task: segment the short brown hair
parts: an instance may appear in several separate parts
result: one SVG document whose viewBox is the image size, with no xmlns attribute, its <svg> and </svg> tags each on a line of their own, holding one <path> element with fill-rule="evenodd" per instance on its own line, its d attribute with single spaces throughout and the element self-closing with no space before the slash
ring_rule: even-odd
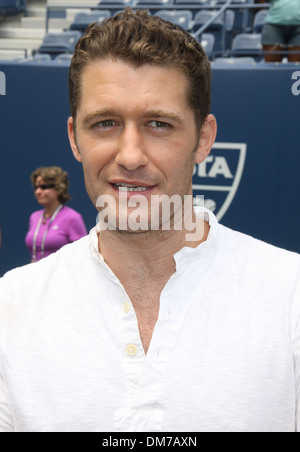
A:
<svg viewBox="0 0 300 452">
<path fill-rule="evenodd" d="M 139 67 L 146 64 L 153 64 L 163 66 L 172 66 L 182 70 L 189 82 L 188 102 L 194 112 L 196 124 L 199 130 L 210 111 L 211 93 L 211 74 L 209 61 L 201 45 L 189 33 L 177 26 L 156 16 L 149 15 L 147 10 L 138 10 L 134 13 L 128 6 L 124 11 L 105 21 L 100 26 L 97 22 L 90 24 L 85 34 L 77 43 L 69 71 L 69 97 L 71 113 L 73 117 L 75 128 L 77 110 L 80 103 L 80 82 L 81 74 L 86 65 L 94 61 L 106 58 L 120 59 L 129 63 L 135 67 Z"/>
<path fill-rule="evenodd" d="M 32 173 L 30 177 L 33 187 L 35 186 L 36 180 L 39 176 L 44 180 L 45 184 L 54 184 L 56 190 L 58 194 L 58 198 L 59 202 L 63 204 L 70 200 L 71 198 L 68 192 L 69 182 L 68 173 L 61 168 L 57 166 L 51 166 L 47 167 L 39 167 Z"/>
</svg>

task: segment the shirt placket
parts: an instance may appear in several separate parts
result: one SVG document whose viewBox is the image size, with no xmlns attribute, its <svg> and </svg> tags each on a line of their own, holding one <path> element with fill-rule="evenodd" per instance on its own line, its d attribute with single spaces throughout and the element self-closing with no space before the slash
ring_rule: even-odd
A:
<svg viewBox="0 0 300 452">
<path fill-rule="evenodd" d="M 133 306 L 130 300 L 127 296 L 124 289 L 124 297 L 120 302 L 115 305 L 118 311 L 117 313 L 119 320 L 119 337 L 124 375 L 127 394 L 127 407 L 121 407 L 115 412 L 114 423 L 114 431 L 130 431 L 132 422 L 132 408 L 136 395 L 136 391 L 139 385 L 145 364 L 146 358 L 140 337 L 137 320 Z"/>
<path fill-rule="evenodd" d="M 123 355 L 123 359 L 129 402 L 127 409 L 120 409 L 115 414 L 115 431 L 145 431 L 158 432 L 162 431 L 164 408 L 159 402 L 159 396 L 165 373 L 185 312 L 181 305 L 174 307 L 174 291 L 176 291 L 176 283 L 177 275 L 174 274 L 166 288 L 162 291 L 161 298 L 159 317 L 153 333 L 147 357 L 144 353 L 139 334 L 137 321 L 133 307 L 130 301 L 123 302 L 122 309 L 126 315 L 123 316 L 122 343 L 123 350 L 127 350 Z M 129 342 L 132 337 L 133 341 Z"/>
</svg>

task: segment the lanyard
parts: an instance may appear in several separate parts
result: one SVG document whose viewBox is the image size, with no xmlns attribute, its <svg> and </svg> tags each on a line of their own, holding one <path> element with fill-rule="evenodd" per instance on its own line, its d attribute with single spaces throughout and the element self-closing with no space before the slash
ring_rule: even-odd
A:
<svg viewBox="0 0 300 452">
<path fill-rule="evenodd" d="M 42 238 L 41 247 L 41 260 L 44 256 L 44 254 L 45 244 L 46 238 L 51 225 L 54 220 L 59 212 L 63 207 L 62 203 L 54 212 L 46 229 Z M 32 262 L 36 262 L 36 244 L 37 238 L 42 222 L 44 218 L 44 213 L 43 211 L 40 218 L 34 234 L 33 240 L 32 255 Z"/>
</svg>

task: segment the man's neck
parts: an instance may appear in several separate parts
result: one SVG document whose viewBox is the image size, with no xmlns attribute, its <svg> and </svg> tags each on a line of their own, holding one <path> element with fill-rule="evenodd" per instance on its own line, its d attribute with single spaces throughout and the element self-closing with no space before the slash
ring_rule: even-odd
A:
<svg viewBox="0 0 300 452">
<path fill-rule="evenodd" d="M 99 235 L 99 250 L 107 264 L 118 278 L 123 286 L 133 305 L 137 318 L 140 336 L 145 353 L 147 353 L 159 312 L 161 293 L 171 276 L 176 271 L 174 255 L 185 246 L 195 247 L 207 239 L 209 228 L 208 223 L 198 219 L 197 235 L 194 241 L 187 241 L 185 231 L 154 231 L 135 233 L 104 230 Z"/>
<path fill-rule="evenodd" d="M 173 273 L 175 270 L 175 264 L 173 256 L 184 247 L 187 246 L 194 248 L 207 239 L 209 231 L 209 224 L 199 218 L 197 221 L 198 226 L 197 232 L 181 230 L 182 231 L 146 231 L 140 232 L 116 231 L 104 230 L 99 235 L 99 249 L 106 263 L 118 277 L 123 274 L 131 274 L 136 277 L 140 273 L 148 277 Z"/>
</svg>

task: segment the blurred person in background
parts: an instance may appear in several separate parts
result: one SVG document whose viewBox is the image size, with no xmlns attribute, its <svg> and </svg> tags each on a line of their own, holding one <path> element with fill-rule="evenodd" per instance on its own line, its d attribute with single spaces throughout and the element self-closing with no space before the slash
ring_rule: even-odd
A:
<svg viewBox="0 0 300 452">
<path fill-rule="evenodd" d="M 264 52 L 274 52 L 274 54 L 270 53 L 264 54 L 265 62 L 281 62 L 285 55 L 285 51 L 293 52 L 287 55 L 289 62 L 300 62 L 300 0 L 271 0 L 271 4 L 262 33 L 262 43 Z M 264 0 L 260 0 L 260 3 L 268 3 Z"/>
<path fill-rule="evenodd" d="M 31 214 L 29 224 L 29 229 L 25 239 L 25 243 L 31 253 L 31 262 L 35 262 L 55 252 L 67 243 L 73 242 L 86 235 L 87 231 L 82 217 L 79 213 L 64 205 L 70 198 L 68 191 L 69 183 L 68 174 L 59 167 L 55 166 L 37 168 L 31 175 L 31 180 L 37 202 L 44 208 Z"/>
</svg>

